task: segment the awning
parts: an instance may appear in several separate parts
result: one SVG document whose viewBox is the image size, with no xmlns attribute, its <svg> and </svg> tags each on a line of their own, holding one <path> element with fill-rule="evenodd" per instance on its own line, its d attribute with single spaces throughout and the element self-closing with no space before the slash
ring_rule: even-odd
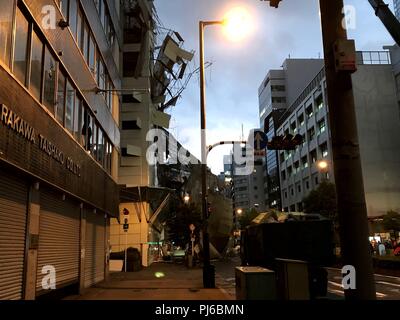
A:
<svg viewBox="0 0 400 320">
<path fill-rule="evenodd" d="M 121 186 L 120 193 L 120 201 L 129 203 L 130 202 L 138 203 L 142 202 L 146 202 L 150 204 L 150 215 L 147 222 L 151 224 L 153 228 L 160 232 L 161 232 L 161 225 L 168 217 L 169 211 L 167 210 L 170 199 L 172 198 L 171 195 L 175 190 L 167 188 L 143 186 L 143 187 L 138 186 L 136 187 L 129 187 Z"/>
</svg>

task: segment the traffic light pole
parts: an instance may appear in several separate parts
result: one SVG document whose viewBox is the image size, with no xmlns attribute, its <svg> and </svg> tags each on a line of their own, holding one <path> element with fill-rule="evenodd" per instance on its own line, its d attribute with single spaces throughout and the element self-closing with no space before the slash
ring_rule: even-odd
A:
<svg viewBox="0 0 400 320">
<path fill-rule="evenodd" d="M 347 72 L 337 72 L 335 68 L 334 43 L 340 39 L 347 39 L 347 32 L 343 25 L 343 0 L 320 0 L 321 15 L 329 106 L 329 119 L 332 138 L 333 160 L 338 206 L 338 216 L 340 232 L 341 252 L 344 265 L 351 265 L 355 267 L 356 273 L 356 288 L 345 290 L 346 299 L 364 300 L 369 299 L 376 299 L 376 293 L 372 262 L 368 244 L 368 230 L 367 215 L 357 129 L 354 99 L 351 74 Z"/>
</svg>

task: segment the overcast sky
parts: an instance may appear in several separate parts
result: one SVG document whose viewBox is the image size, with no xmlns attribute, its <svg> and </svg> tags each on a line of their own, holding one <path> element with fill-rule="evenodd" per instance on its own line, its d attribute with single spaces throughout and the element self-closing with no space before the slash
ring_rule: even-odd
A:
<svg viewBox="0 0 400 320">
<path fill-rule="evenodd" d="M 207 143 L 211 144 L 226 139 L 240 139 L 243 124 L 246 139 L 250 129 L 259 127 L 258 106 L 258 88 L 269 69 L 279 69 L 286 58 L 314 58 L 323 57 L 322 43 L 318 0 L 283 0 L 278 10 L 274 9 L 266 2 L 258 0 L 155 0 L 155 5 L 159 16 L 164 26 L 179 32 L 185 40 L 184 48 L 196 51 L 195 66 L 198 67 L 198 20 L 220 20 L 229 8 L 237 6 L 246 6 L 254 20 L 255 30 L 245 41 L 238 43 L 231 42 L 225 38 L 220 26 L 207 27 L 205 38 L 206 61 L 210 61 L 214 64 L 207 71 Z M 197 77 L 193 77 L 177 106 L 168 111 L 172 114 L 171 131 L 187 149 L 200 159 L 199 83 Z M 353 6 L 356 10 L 356 28 L 349 31 L 349 37 L 356 40 L 357 50 L 382 50 L 383 45 L 390 45 L 394 42 L 373 11 L 367 0 L 347 0 L 344 4 Z M 210 154 L 208 164 L 216 175 L 223 170 L 223 154 L 229 154 L 230 147 L 219 147 Z M 385 0 L 390 3 L 392 9 L 392 0 Z"/>
</svg>

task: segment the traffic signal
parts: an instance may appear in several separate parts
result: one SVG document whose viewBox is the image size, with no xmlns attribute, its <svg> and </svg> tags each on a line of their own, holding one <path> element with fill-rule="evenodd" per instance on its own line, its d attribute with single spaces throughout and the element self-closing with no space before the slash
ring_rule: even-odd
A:
<svg viewBox="0 0 400 320">
<path fill-rule="evenodd" d="M 270 0 L 270 6 L 273 7 L 278 8 L 279 4 L 281 1 L 282 0 Z"/>
<path fill-rule="evenodd" d="M 294 150 L 295 148 L 303 143 L 303 138 L 302 136 L 298 134 L 294 136 L 290 134 L 288 134 L 284 136 L 277 136 L 273 137 L 271 141 L 267 143 L 267 149 L 270 150 Z"/>
<path fill-rule="evenodd" d="M 129 211 L 127 208 L 124 208 L 123 211 L 123 215 L 129 215 L 130 212 Z"/>
</svg>

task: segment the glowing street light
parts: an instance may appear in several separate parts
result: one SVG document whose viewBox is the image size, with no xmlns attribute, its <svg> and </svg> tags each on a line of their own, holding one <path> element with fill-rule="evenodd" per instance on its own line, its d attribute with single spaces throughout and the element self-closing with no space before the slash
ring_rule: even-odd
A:
<svg viewBox="0 0 400 320">
<path fill-rule="evenodd" d="M 242 209 L 237 209 L 237 211 L 236 211 L 238 215 L 240 215 L 244 212 L 243 211 Z"/>
<path fill-rule="evenodd" d="M 327 161 L 323 160 L 319 162 L 318 163 L 318 168 L 323 171 L 327 169 L 328 167 L 329 166 Z"/>
<path fill-rule="evenodd" d="M 200 76 L 200 112 L 201 134 L 201 191 L 203 228 L 202 232 L 203 238 L 203 284 L 205 288 L 215 288 L 215 270 L 210 261 L 210 255 L 208 225 L 209 207 L 207 197 L 208 197 L 207 182 L 207 155 L 206 132 L 206 93 L 204 43 L 204 31 L 206 26 L 217 25 L 221 25 L 225 27 L 226 33 L 232 41 L 239 41 L 251 30 L 250 25 L 250 16 L 245 9 L 237 7 L 227 13 L 224 20 L 216 21 L 199 21 L 199 34 Z"/>
<path fill-rule="evenodd" d="M 254 28 L 250 14 L 245 8 L 241 7 L 235 7 L 226 13 L 223 21 L 224 31 L 225 35 L 232 41 L 237 42 L 242 40 L 252 32 Z"/>
<path fill-rule="evenodd" d="M 184 201 L 185 203 L 189 203 L 190 199 L 190 195 L 186 194 L 184 197 Z"/>
</svg>

